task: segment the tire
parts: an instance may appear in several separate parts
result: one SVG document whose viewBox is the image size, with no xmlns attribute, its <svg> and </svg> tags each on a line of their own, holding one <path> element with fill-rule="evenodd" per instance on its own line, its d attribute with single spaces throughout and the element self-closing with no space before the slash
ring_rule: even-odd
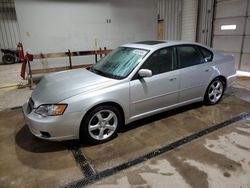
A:
<svg viewBox="0 0 250 188">
<path fill-rule="evenodd" d="M 83 120 L 80 131 L 80 138 L 82 141 L 86 139 L 89 142 L 95 144 L 100 144 L 108 141 L 112 139 L 117 136 L 117 133 L 122 123 L 122 117 L 120 111 L 115 108 L 115 107 L 108 105 L 104 105 L 96 108 L 92 110 L 88 113 L 87 114 Z"/>
<path fill-rule="evenodd" d="M 3 64 L 12 64 L 16 62 L 16 56 L 13 55 L 13 54 L 7 53 L 9 54 L 5 54 L 2 56 L 2 60 Z"/>
<path fill-rule="evenodd" d="M 225 85 L 224 81 L 220 78 L 215 78 L 209 85 L 206 91 L 204 99 L 204 102 L 209 105 L 213 105 L 219 103 L 223 96 L 225 89 Z"/>
</svg>

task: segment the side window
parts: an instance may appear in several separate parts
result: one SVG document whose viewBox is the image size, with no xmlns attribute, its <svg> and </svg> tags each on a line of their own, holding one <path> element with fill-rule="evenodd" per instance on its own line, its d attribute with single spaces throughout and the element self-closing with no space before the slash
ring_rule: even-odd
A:
<svg viewBox="0 0 250 188">
<path fill-rule="evenodd" d="M 141 69 L 149 69 L 151 70 L 153 75 L 155 75 L 170 71 L 175 69 L 174 51 L 174 47 L 171 47 L 167 48 L 161 49 L 152 54 L 146 62 L 142 65 Z"/>
<path fill-rule="evenodd" d="M 178 57 L 179 63 L 180 68 L 183 68 L 200 64 L 204 62 L 204 60 L 200 53 L 196 48 L 195 46 L 189 45 L 185 45 L 183 46 L 177 46 Z"/>
<path fill-rule="evenodd" d="M 200 50 L 203 56 L 206 60 L 208 62 L 212 61 L 213 57 L 213 53 L 210 51 L 202 47 L 200 47 Z"/>
</svg>

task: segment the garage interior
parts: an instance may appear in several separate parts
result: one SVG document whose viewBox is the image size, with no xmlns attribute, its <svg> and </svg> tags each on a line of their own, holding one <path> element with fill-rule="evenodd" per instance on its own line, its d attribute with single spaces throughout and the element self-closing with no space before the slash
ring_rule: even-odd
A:
<svg viewBox="0 0 250 188">
<path fill-rule="evenodd" d="M 118 187 L 186 187 L 235 187 L 250 188 L 250 46 L 250 0 L 160 0 L 156 1 L 146 0 L 128 1 L 116 0 L 75 0 L 71 1 L 61 0 L 0 0 L 0 49 L 16 49 L 19 42 L 23 45 L 23 58 L 13 64 L 4 64 L 2 60 L 5 53 L 0 54 L 0 187 L 105 187 L 109 188 Z M 216 105 L 208 106 L 201 103 L 197 103 L 161 113 L 132 123 L 123 127 L 115 139 L 100 145 L 93 145 L 76 140 L 57 142 L 48 141 L 37 138 L 31 134 L 24 120 L 21 106 L 30 98 L 32 92 L 43 76 L 49 73 L 75 68 L 85 67 L 96 62 L 112 50 L 121 45 L 131 42 L 148 40 L 181 40 L 201 43 L 226 54 L 233 54 L 237 73 L 237 78 L 233 85 L 227 89 L 221 102 Z M 27 62 L 24 79 L 20 75 L 23 63 Z M 33 59 L 28 59 L 28 55 L 32 55 Z"/>
</svg>

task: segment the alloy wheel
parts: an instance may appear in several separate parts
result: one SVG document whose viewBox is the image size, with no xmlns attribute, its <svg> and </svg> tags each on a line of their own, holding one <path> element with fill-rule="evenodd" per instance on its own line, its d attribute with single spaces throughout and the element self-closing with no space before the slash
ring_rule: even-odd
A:
<svg viewBox="0 0 250 188">
<path fill-rule="evenodd" d="M 209 88 L 208 95 L 209 99 L 211 102 L 212 103 L 217 103 L 221 98 L 223 94 L 224 88 L 224 87 L 223 83 L 219 80 L 215 80 L 210 86 Z"/>
<path fill-rule="evenodd" d="M 118 119 L 116 115 L 113 111 L 109 110 L 103 110 L 99 111 L 92 116 L 88 124 L 88 130 L 89 134 L 93 139 L 98 140 L 105 140 L 112 136 L 116 130 L 118 125 Z"/>
</svg>

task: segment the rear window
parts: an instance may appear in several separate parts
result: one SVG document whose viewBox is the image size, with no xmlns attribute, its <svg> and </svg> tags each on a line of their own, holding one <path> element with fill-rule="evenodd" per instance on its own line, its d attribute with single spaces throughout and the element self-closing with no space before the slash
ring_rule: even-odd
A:
<svg viewBox="0 0 250 188">
<path fill-rule="evenodd" d="M 203 56 L 206 60 L 208 62 L 212 61 L 213 57 L 213 53 L 207 49 L 203 48 L 204 47 L 199 47 L 201 52 Z"/>
<path fill-rule="evenodd" d="M 185 45 L 181 46 L 177 46 L 178 57 L 179 63 L 180 68 L 183 68 L 192 66 L 200 64 L 204 62 L 202 56 L 196 47 L 192 45 Z"/>
</svg>

